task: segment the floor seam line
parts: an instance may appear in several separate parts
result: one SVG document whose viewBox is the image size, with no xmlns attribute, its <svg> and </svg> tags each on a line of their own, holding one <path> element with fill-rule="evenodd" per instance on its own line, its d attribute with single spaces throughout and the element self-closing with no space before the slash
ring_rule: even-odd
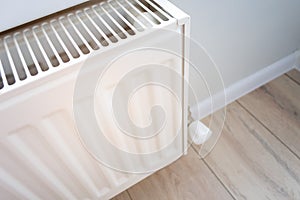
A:
<svg viewBox="0 0 300 200">
<path fill-rule="evenodd" d="M 300 160 L 300 157 L 283 141 L 276 135 L 261 121 L 248 109 L 237 100 L 236 102 L 251 116 L 260 124 L 274 137 L 284 146 L 298 159 Z"/>
<path fill-rule="evenodd" d="M 286 75 L 290 80 L 294 82 L 298 85 L 300 86 L 300 82 L 289 75 L 285 73 L 284 75 Z"/>
<path fill-rule="evenodd" d="M 218 181 L 223 187 L 232 198 L 232 199 L 237 200 L 234 196 L 230 191 L 228 188 L 217 175 L 205 160 L 204 158 L 200 158 L 199 156 L 199 160 L 202 160 L 203 162 L 209 170 L 216 178 Z M 191 147 L 196 153 L 198 156 L 198 153 L 194 146 L 192 144 Z"/>
<path fill-rule="evenodd" d="M 126 191 L 130 199 L 130 200 L 134 200 L 133 199 L 130 194 L 128 190 L 128 188 Z"/>
</svg>

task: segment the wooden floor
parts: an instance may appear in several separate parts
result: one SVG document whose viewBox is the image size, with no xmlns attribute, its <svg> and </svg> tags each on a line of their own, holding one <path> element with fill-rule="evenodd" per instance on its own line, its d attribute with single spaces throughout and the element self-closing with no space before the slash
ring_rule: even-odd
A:
<svg viewBox="0 0 300 200">
<path fill-rule="evenodd" d="M 169 166 L 161 170 L 117 196 L 114 200 L 154 200 L 162 199 L 169 200 L 184 199 L 188 200 L 241 199 L 261 200 L 266 199 L 277 200 L 290 199 L 300 199 L 300 72 L 293 70 L 234 102 L 227 107 L 226 119 L 221 136 L 213 150 L 205 159 L 200 159 L 197 153 L 200 146 L 194 146 L 190 148 L 188 154 Z M 217 124 L 222 122 L 222 113 L 216 112 L 214 116 Z"/>
</svg>

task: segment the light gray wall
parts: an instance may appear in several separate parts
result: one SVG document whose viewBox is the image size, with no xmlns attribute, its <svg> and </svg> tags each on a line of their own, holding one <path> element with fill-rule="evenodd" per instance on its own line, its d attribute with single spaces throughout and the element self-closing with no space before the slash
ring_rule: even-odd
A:
<svg viewBox="0 0 300 200">
<path fill-rule="evenodd" d="M 197 41 L 203 45 L 212 57 L 220 69 L 226 86 L 246 77 L 292 53 L 300 47 L 300 0 L 217 0 L 169 0 L 173 3 L 192 16 L 192 37 Z"/>
<path fill-rule="evenodd" d="M 83 2 L 88 0 L 10 0 L 1 2 L 0 11 L 0 17 L 1 21 L 0 26 L 0 31 L 3 31 L 33 20 L 37 19 L 56 12 L 65 9 Z"/>
</svg>

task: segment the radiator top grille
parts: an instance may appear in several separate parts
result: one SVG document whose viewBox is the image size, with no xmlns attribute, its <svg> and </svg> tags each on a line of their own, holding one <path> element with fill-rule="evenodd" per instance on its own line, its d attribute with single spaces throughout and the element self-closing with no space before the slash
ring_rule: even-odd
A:
<svg viewBox="0 0 300 200">
<path fill-rule="evenodd" d="M 19 82 L 24 82 L 31 77 L 33 78 L 42 73 L 48 72 L 82 56 L 106 47 L 121 40 L 124 40 L 148 29 L 157 26 L 166 22 L 173 18 L 170 14 L 161 7 L 153 0 L 111 0 L 97 4 L 62 15 L 33 26 L 0 38 L 0 91 L 8 90 L 14 85 Z"/>
</svg>

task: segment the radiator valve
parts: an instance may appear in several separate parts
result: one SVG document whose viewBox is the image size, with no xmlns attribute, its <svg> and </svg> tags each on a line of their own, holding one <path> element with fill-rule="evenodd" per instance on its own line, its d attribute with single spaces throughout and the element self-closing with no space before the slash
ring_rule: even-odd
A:
<svg viewBox="0 0 300 200">
<path fill-rule="evenodd" d="M 189 136 L 190 140 L 197 145 L 203 144 L 203 143 L 207 141 L 212 134 L 212 131 L 205 125 L 201 122 L 199 121 L 192 121 L 194 122 L 190 123 L 188 128 Z"/>
</svg>

